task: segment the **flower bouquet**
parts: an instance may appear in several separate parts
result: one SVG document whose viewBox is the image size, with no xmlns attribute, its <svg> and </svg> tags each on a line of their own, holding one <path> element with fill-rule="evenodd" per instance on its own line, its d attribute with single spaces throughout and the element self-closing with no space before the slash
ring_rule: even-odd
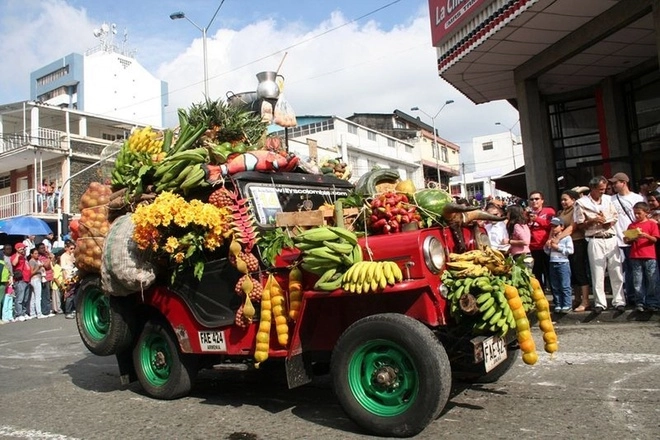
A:
<svg viewBox="0 0 660 440">
<path fill-rule="evenodd" d="M 212 252 L 222 246 L 227 238 L 231 236 L 231 211 L 226 208 L 220 208 L 211 204 L 195 200 L 188 201 L 177 195 L 170 192 L 162 192 L 151 204 L 139 206 L 135 211 L 132 218 L 135 225 L 133 237 L 140 249 L 144 250 L 149 249 L 159 255 L 167 258 L 175 267 L 172 276 L 173 282 L 177 274 L 187 268 L 193 268 L 195 277 L 201 280 L 206 259 L 206 252 Z"/>
</svg>

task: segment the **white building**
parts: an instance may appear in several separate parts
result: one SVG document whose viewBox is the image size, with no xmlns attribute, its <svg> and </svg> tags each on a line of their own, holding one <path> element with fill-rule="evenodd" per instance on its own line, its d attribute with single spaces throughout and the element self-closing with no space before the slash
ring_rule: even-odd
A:
<svg viewBox="0 0 660 440">
<path fill-rule="evenodd" d="M 320 163 L 327 158 L 340 158 L 352 168 L 352 181 L 356 181 L 360 176 L 376 167 L 398 170 L 401 179 L 411 179 L 417 187 L 423 187 L 424 183 L 420 151 L 411 143 L 356 123 L 350 120 L 334 116 L 297 116 L 298 126 L 289 129 L 286 135 L 290 151 L 295 153 L 305 160 L 313 159 Z M 284 131 L 276 133 L 284 137 Z"/>
<path fill-rule="evenodd" d="M 30 99 L 37 102 L 65 108 L 75 109 L 108 118 L 133 121 L 137 124 L 151 125 L 155 127 L 163 127 L 165 108 L 168 104 L 168 84 L 154 77 L 141 65 L 125 47 L 118 47 L 112 42 L 116 27 L 105 24 L 94 33 L 101 40 L 98 46 L 87 51 L 84 55 L 73 53 L 32 72 L 30 76 Z"/>
<path fill-rule="evenodd" d="M 519 168 L 524 165 L 523 148 L 520 137 L 508 131 L 500 133 L 472 138 L 472 148 L 461 148 L 460 155 L 461 162 L 459 175 L 451 179 L 450 183 L 452 195 L 468 198 L 495 196 L 508 196 L 509 194 L 497 189 L 494 179 L 498 178 Z"/>
</svg>

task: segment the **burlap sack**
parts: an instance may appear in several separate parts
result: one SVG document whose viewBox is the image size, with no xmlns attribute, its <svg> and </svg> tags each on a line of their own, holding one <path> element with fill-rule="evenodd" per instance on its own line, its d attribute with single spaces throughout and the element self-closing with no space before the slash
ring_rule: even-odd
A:
<svg viewBox="0 0 660 440">
<path fill-rule="evenodd" d="M 105 241 L 101 269 L 102 289 L 110 295 L 123 296 L 146 289 L 154 283 L 157 275 L 157 266 L 151 261 L 149 253 L 139 249 L 133 238 L 134 224 L 131 218 L 131 214 L 126 214 L 116 219 L 111 226 Z"/>
</svg>

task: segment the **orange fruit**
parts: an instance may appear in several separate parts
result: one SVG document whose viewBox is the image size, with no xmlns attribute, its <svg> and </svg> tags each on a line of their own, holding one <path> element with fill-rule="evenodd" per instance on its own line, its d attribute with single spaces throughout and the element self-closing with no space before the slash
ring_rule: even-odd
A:
<svg viewBox="0 0 660 440">
<path fill-rule="evenodd" d="M 536 307 L 537 311 L 549 311 L 549 303 L 544 297 L 543 299 L 536 301 Z"/>
<path fill-rule="evenodd" d="M 553 332 L 554 334 L 554 327 L 551 321 L 549 320 L 544 320 L 539 322 L 539 327 L 544 333 Z"/>
<path fill-rule="evenodd" d="M 528 365 L 534 365 L 538 360 L 538 355 L 535 351 L 531 351 L 533 352 L 524 353 L 522 357 L 523 358 L 523 362 Z"/>
<path fill-rule="evenodd" d="M 554 331 L 550 331 L 545 333 L 544 332 L 543 338 L 545 343 L 548 344 L 556 344 L 557 342 L 557 335 Z"/>
<path fill-rule="evenodd" d="M 532 339 L 532 336 L 530 330 L 522 330 L 517 332 L 517 338 L 519 342 L 522 341 L 529 339 Z"/>
<path fill-rule="evenodd" d="M 516 296 L 517 297 L 512 298 L 508 300 L 509 305 L 512 310 L 515 310 L 519 308 L 522 308 L 522 302 L 520 298 Z"/>
<path fill-rule="evenodd" d="M 540 289 L 535 289 L 537 290 L 533 290 L 531 296 L 534 301 L 538 301 L 545 298 L 545 293 Z"/>
<path fill-rule="evenodd" d="M 534 342 L 532 338 L 530 338 L 519 342 L 520 349 L 525 353 L 533 352 L 535 350 L 535 346 Z"/>
<path fill-rule="evenodd" d="M 534 290 L 542 288 L 541 287 L 540 282 L 535 277 L 531 277 L 530 280 L 530 284 L 531 286 Z"/>
<path fill-rule="evenodd" d="M 524 308 L 521 308 L 517 309 L 512 309 L 513 315 L 516 320 L 519 319 L 526 317 L 526 314 Z"/>
<path fill-rule="evenodd" d="M 530 329 L 529 320 L 525 317 L 516 320 L 516 329 L 518 332 Z"/>
<path fill-rule="evenodd" d="M 558 344 L 556 343 L 546 343 L 544 349 L 545 347 L 545 351 L 549 353 L 553 353 L 557 351 L 558 349 Z"/>
<path fill-rule="evenodd" d="M 550 320 L 550 315 L 548 311 L 538 311 L 537 314 L 537 319 L 540 321 Z"/>
</svg>

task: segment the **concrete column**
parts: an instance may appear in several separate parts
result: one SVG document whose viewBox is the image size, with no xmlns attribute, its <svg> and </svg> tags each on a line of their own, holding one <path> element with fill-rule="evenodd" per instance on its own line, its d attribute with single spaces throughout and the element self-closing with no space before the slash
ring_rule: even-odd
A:
<svg viewBox="0 0 660 440">
<path fill-rule="evenodd" d="M 658 59 L 660 62 L 660 0 L 652 0 L 652 7 L 653 25 L 656 35 L 655 42 L 656 40 L 656 50 L 658 54 Z"/>
<path fill-rule="evenodd" d="M 523 150 L 527 189 L 528 194 L 532 191 L 541 191 L 545 197 L 545 204 L 557 208 L 559 199 L 556 188 L 556 177 L 546 104 L 539 92 L 537 80 L 533 78 L 516 82 L 518 107 L 520 118 L 521 133 L 523 141 Z"/>
<path fill-rule="evenodd" d="M 79 134 L 82 138 L 87 136 L 87 118 L 83 116 L 82 115 L 79 121 Z"/>
<path fill-rule="evenodd" d="M 602 92 L 602 98 L 606 129 L 607 145 L 610 157 L 627 157 L 630 153 L 626 129 L 625 104 L 623 96 L 613 77 L 609 77 L 601 82 Z M 613 173 L 621 170 L 612 169 Z M 623 171 L 629 172 L 627 169 Z"/>
<path fill-rule="evenodd" d="M 39 130 L 39 109 L 36 105 L 30 109 L 30 134 L 29 132 L 30 140 L 30 144 L 39 146 L 39 138 L 38 134 Z"/>
</svg>

